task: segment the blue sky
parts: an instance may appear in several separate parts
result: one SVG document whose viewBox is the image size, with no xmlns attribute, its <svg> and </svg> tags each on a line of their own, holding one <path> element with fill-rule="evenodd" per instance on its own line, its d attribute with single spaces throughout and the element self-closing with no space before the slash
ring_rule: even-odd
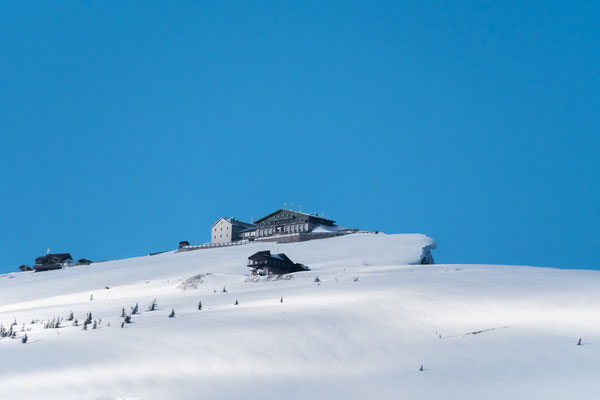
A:
<svg viewBox="0 0 600 400">
<path fill-rule="evenodd" d="M 348 1 L 100 2 L 2 2 L 0 17 L 0 168 L 2 179 L 0 202 L 0 272 L 14 271 L 20 264 L 30 264 L 48 248 L 95 260 L 129 257 L 177 247 L 177 241 L 208 242 L 210 224 L 220 216 L 260 217 L 288 203 L 325 214 L 343 225 L 399 233 L 424 233 L 438 240 L 437 263 L 483 263 L 600 269 L 600 2 L 421 2 Z"/>
</svg>

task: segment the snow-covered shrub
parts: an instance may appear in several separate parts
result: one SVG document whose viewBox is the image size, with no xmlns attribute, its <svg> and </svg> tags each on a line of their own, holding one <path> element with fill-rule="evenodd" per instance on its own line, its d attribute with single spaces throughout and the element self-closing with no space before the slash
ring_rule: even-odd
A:
<svg viewBox="0 0 600 400">
<path fill-rule="evenodd" d="M 198 274 L 186 280 L 176 287 L 179 289 L 185 291 L 198 289 L 199 285 L 203 283 L 205 278 L 206 274 Z"/>
</svg>

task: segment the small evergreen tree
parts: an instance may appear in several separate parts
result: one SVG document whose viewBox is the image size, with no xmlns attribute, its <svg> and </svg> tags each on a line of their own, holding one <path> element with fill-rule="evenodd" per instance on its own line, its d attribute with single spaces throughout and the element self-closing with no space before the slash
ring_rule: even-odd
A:
<svg viewBox="0 0 600 400">
<path fill-rule="evenodd" d="M 202 310 L 202 305 L 201 300 L 198 304 L 198 310 Z"/>
<path fill-rule="evenodd" d="M 315 283 L 320 283 L 320 280 L 318 276 L 316 276 L 314 280 Z"/>
<path fill-rule="evenodd" d="M 82 327 L 83 330 L 87 330 L 87 326 L 88 324 L 86 320 L 83 325 L 83 329 Z"/>
<path fill-rule="evenodd" d="M 121 328 L 124 328 L 125 322 L 122 322 L 121 324 Z"/>
<path fill-rule="evenodd" d="M 423 372 L 424 370 L 424 368 L 422 364 L 419 369 L 420 372 Z"/>
<path fill-rule="evenodd" d="M 136 305 L 132 308 L 132 315 L 138 314 L 138 312 L 139 306 L 137 302 L 136 301 Z"/>
<path fill-rule="evenodd" d="M 131 317 L 132 319 L 131 315 L 126 315 L 124 318 L 124 322 L 128 324 L 131 323 Z"/>
<path fill-rule="evenodd" d="M 152 302 L 148 309 L 148 311 L 153 311 L 155 310 L 157 305 L 156 298 L 155 298 Z"/>
<path fill-rule="evenodd" d="M 237 299 L 236 300 L 234 304 L 235 305 L 239 305 L 239 303 Z"/>
<path fill-rule="evenodd" d="M 78 321 L 76 318 L 73 323 L 73 326 L 78 326 Z"/>
<path fill-rule="evenodd" d="M 74 317 L 72 310 L 67 318 L 67 321 L 71 321 L 75 318 Z"/>
<path fill-rule="evenodd" d="M 97 322 L 95 319 L 93 323 L 92 329 L 97 329 Z"/>
<path fill-rule="evenodd" d="M 21 339 L 23 344 L 27 343 L 28 339 L 27 334 L 25 334 Z"/>
<path fill-rule="evenodd" d="M 283 303 L 283 297 L 280 298 L 280 303 Z"/>
<path fill-rule="evenodd" d="M 169 318 L 171 318 L 175 317 L 175 312 L 173 308 L 172 309 L 172 310 L 170 314 L 169 313 Z"/>
<path fill-rule="evenodd" d="M 94 294 L 91 294 L 89 300 L 92 301 L 94 300 L 93 295 Z"/>
<path fill-rule="evenodd" d="M 123 307 L 122 310 L 121 317 L 124 318 L 126 314 L 125 315 L 125 310 Z"/>
<path fill-rule="evenodd" d="M 225 285 L 222 290 L 223 293 L 226 293 L 227 291 Z"/>
<path fill-rule="evenodd" d="M 577 343 L 578 346 L 582 345 L 582 340 L 580 337 Z"/>
</svg>

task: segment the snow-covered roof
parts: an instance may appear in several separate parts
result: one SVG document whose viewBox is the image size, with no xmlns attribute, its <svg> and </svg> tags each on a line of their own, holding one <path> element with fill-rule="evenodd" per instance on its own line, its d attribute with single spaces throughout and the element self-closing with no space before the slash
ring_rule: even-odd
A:
<svg viewBox="0 0 600 400">
<path fill-rule="evenodd" d="M 348 230 L 350 229 L 342 226 L 333 225 L 335 226 L 329 226 L 319 225 L 312 230 L 311 233 L 326 233 L 344 231 Z"/>
</svg>

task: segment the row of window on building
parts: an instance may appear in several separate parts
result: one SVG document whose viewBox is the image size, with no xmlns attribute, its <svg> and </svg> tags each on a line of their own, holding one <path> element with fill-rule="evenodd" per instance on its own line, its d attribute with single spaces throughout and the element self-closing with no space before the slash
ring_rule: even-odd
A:
<svg viewBox="0 0 600 400">
<path fill-rule="evenodd" d="M 280 232 L 276 228 L 257 229 L 257 236 L 268 236 L 277 233 L 289 233 L 308 232 L 309 228 L 307 222 L 306 224 L 290 225 L 282 227 Z"/>
</svg>

